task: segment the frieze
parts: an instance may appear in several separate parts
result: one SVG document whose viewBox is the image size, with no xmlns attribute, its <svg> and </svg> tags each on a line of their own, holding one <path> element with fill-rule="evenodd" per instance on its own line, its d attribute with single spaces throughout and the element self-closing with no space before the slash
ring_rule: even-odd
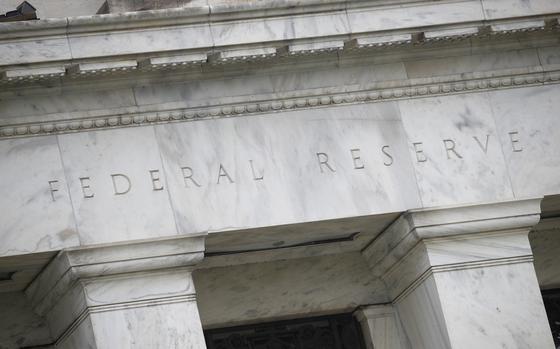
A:
<svg viewBox="0 0 560 349">
<path fill-rule="evenodd" d="M 197 169 L 185 164 L 179 167 L 175 172 L 180 174 L 185 188 L 199 188 L 212 185 L 220 185 L 235 184 L 237 177 L 232 169 L 219 162 L 213 165 L 212 175 L 208 178 L 202 178 Z M 128 174 L 120 172 L 121 173 L 108 173 L 112 186 L 112 194 L 116 196 L 127 195 L 135 185 Z M 332 155 L 325 151 L 320 151 L 310 155 L 316 164 L 315 171 L 317 175 L 333 174 L 337 172 L 337 167 L 332 160 Z M 372 149 L 351 148 L 347 153 L 351 170 L 361 171 L 373 164 L 366 164 L 363 154 Z M 149 183 L 152 191 L 161 191 L 165 189 L 163 171 L 159 169 L 146 169 L 145 173 L 146 177 L 144 184 Z M 463 153 L 454 139 L 440 139 L 442 149 L 445 153 L 448 160 L 464 160 Z M 266 180 L 267 169 L 252 159 L 247 159 L 246 164 L 252 181 L 262 181 Z M 89 176 L 78 177 L 79 186 L 84 199 L 95 199 L 96 192 L 92 182 L 93 178 Z M 382 157 L 381 163 L 372 165 L 390 167 L 394 165 L 396 158 L 391 145 L 387 144 L 374 151 L 378 151 Z M 424 141 L 417 141 L 410 144 L 413 154 L 413 162 L 422 163 L 430 162 L 430 155 L 424 152 Z M 507 131 L 510 151 L 514 153 L 524 152 L 519 130 Z M 483 136 L 472 136 L 471 140 L 483 154 L 487 154 L 491 135 L 487 134 Z M 56 202 L 62 179 L 54 178 L 45 183 L 51 197 L 52 202 Z"/>
</svg>

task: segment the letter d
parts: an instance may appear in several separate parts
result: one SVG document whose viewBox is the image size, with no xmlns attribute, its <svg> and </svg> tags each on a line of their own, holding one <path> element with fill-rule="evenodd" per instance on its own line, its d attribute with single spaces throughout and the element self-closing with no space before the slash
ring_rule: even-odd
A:
<svg viewBox="0 0 560 349">
<path fill-rule="evenodd" d="M 113 185 L 114 191 L 114 195 L 122 195 L 126 194 L 130 191 L 131 187 L 131 183 L 130 178 L 123 174 L 111 174 L 111 177 Z"/>
</svg>

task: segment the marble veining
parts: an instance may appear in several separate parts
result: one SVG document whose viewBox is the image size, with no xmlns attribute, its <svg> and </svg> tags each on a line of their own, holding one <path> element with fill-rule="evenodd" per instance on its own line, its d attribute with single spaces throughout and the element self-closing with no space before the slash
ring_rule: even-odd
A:
<svg viewBox="0 0 560 349">
<path fill-rule="evenodd" d="M 0 186 L 0 203 L 1 221 L 0 236 L 2 240 L 0 244 L 0 256 L 6 256 L 55 250 L 65 247 L 71 247 L 79 245 L 78 236 L 69 194 L 65 183 L 61 159 L 56 137 L 40 137 L 32 139 L 23 139 L 4 141 L 0 142 L 0 171 L 1 175 Z"/>
<path fill-rule="evenodd" d="M 163 236 L 171 236 L 177 233 L 166 187 L 166 180 L 163 172 L 148 172 L 153 169 L 161 171 L 162 167 L 157 145 L 152 128 L 137 128 L 89 133 L 81 133 L 59 136 L 60 149 L 64 160 L 65 173 L 73 200 L 74 210 L 82 244 L 88 244 Z M 161 186 L 163 190 L 154 190 L 152 185 Z M 159 178 L 156 182 L 150 183 L 150 178 Z"/>
</svg>

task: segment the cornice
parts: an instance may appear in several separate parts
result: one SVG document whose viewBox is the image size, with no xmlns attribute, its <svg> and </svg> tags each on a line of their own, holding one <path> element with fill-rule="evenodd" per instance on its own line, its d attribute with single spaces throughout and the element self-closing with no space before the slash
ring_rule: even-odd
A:
<svg viewBox="0 0 560 349">
<path fill-rule="evenodd" d="M 32 37 L 72 33 L 82 33 L 104 31 L 129 30 L 142 28 L 170 26 L 200 23 L 258 19 L 295 15 L 304 15 L 361 9 L 376 9 L 424 5 L 436 3 L 450 3 L 462 0 L 315 0 L 264 0 L 255 2 L 224 2 L 216 4 L 199 5 L 165 9 L 95 15 L 61 18 L 51 18 L 38 21 L 7 22 L 0 24 L 0 39 Z"/>
<path fill-rule="evenodd" d="M 80 280 L 91 278 L 113 276 L 135 273 L 180 268 L 191 268 L 202 260 L 204 256 L 204 244 L 206 234 L 201 235 L 183 236 L 157 240 L 141 241 L 67 249 L 60 252 L 28 287 L 25 292 L 34 310 L 43 315 Z"/>
<path fill-rule="evenodd" d="M 307 94 L 294 97 L 273 99 L 257 101 L 253 100 L 232 104 L 209 103 L 203 107 L 133 112 L 125 114 L 108 114 L 95 117 L 69 119 L 57 121 L 20 123 L 0 126 L 0 139 L 80 132 L 113 128 L 141 126 L 175 122 L 186 122 L 200 120 L 222 118 L 288 111 L 302 109 L 328 107 L 361 103 L 373 103 L 412 98 L 423 98 L 435 96 L 524 87 L 560 83 L 560 65 L 548 65 L 528 68 L 427 78 L 380 82 L 368 89 L 339 92 L 328 94 Z"/>
<path fill-rule="evenodd" d="M 265 61 L 273 63 L 275 59 L 290 57 L 322 55 L 337 52 L 356 54 L 369 54 L 372 50 L 414 47 L 441 49 L 441 44 L 450 44 L 471 39 L 498 40 L 505 36 L 514 36 L 521 33 L 546 32 L 560 32 L 559 17 L 537 17 L 493 22 L 484 21 L 458 26 L 454 25 L 432 26 L 421 28 L 355 34 L 347 33 L 335 36 L 322 36 L 302 39 L 251 43 L 220 47 L 211 43 L 205 48 L 166 52 L 147 53 L 132 56 L 128 54 L 103 56 L 55 62 L 34 62 L 23 65 L 10 65 L 0 68 L 0 86 L 16 86 L 56 79 L 81 79 L 93 76 L 108 76 L 125 73 L 138 73 L 154 71 L 169 71 L 196 66 L 233 66 L 238 63 L 259 63 Z M 11 37 L 5 33 L 0 36 L 0 53 L 3 48 L 2 40 Z M 61 20 L 47 20 L 46 28 L 47 32 L 50 25 Z M 17 46 L 12 47 L 8 41 L 8 49 L 17 51 Z M 23 23 L 32 27 L 33 23 Z M 18 42 L 10 40 L 14 46 Z M 111 31 L 105 33 L 110 36 Z"/>
<path fill-rule="evenodd" d="M 494 203 L 411 210 L 402 215 L 366 247 L 361 251 L 375 275 L 381 276 L 385 275 L 398 266 L 406 256 L 410 255 L 420 248 L 419 243 L 424 240 L 448 238 L 456 236 L 467 236 L 483 233 L 496 233 L 522 231 L 528 232 L 540 221 L 540 206 L 541 198 L 536 198 Z"/>
<path fill-rule="evenodd" d="M 258 6 L 197 7 L 81 17 L 1 24 L 0 30 L 0 85 L 25 87 L 26 84 L 57 79 L 83 79 L 95 75 L 108 76 L 118 73 L 140 74 L 147 71 L 161 71 L 178 69 L 196 65 L 222 65 L 226 67 L 239 63 L 269 61 L 282 57 L 318 55 L 336 52 L 367 52 L 371 49 L 438 45 L 476 38 L 494 38 L 498 36 L 541 31 L 559 31 L 559 13 L 511 17 L 506 16 L 490 20 L 481 14 L 480 4 L 469 0 L 425 1 L 346 1 L 313 1 L 294 8 L 295 0 L 285 0 L 263 10 Z M 386 26 L 373 24 L 385 15 L 398 16 L 397 24 Z M 427 10 L 431 15 L 440 8 L 443 15 L 421 21 L 414 18 Z M 457 18 L 447 15 L 466 7 L 469 13 Z M 366 13 L 356 12 L 355 6 L 363 8 Z M 378 13 L 377 9 L 388 12 Z"/>
<path fill-rule="evenodd" d="M 526 237 L 530 230 L 540 221 L 540 198 L 501 202 L 410 210 L 402 215 L 361 251 L 369 264 L 373 274 L 383 279 L 393 300 L 397 301 L 433 274 L 458 270 L 531 262 L 533 258 Z M 474 245 L 476 249 L 486 245 L 489 250 L 472 253 L 468 246 L 465 250 L 465 246 Z M 519 242 L 525 237 L 525 244 Z"/>
</svg>

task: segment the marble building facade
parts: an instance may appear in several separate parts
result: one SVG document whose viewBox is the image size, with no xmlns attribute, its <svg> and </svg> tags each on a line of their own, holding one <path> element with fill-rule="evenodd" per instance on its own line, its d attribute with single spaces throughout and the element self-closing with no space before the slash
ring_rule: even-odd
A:
<svg viewBox="0 0 560 349">
<path fill-rule="evenodd" d="M 38 20 L 0 24 L 0 348 L 162 348 L 291 348 L 279 334 L 256 345 L 247 336 L 256 327 L 272 323 L 298 334 L 301 348 L 368 349 L 512 348 L 553 349 L 560 345 L 560 3 L 556 0 L 328 0 L 56 1 L 36 0 Z M 322 335 L 325 326 L 352 323 L 353 329 Z M 20 1 L 0 1 L 2 14 L 15 8 Z"/>
</svg>

